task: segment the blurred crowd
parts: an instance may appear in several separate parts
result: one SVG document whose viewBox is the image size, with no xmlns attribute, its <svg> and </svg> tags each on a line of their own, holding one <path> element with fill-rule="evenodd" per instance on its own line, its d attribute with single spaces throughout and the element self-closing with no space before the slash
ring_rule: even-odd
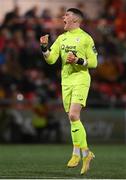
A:
<svg viewBox="0 0 126 180">
<path fill-rule="evenodd" d="M 16 100 L 27 100 L 32 102 L 36 101 L 40 103 L 55 101 L 60 102 L 61 100 L 60 75 L 60 59 L 56 64 L 51 67 L 45 63 L 40 48 L 39 41 L 40 35 L 50 34 L 50 46 L 58 35 L 63 32 L 63 27 L 62 16 L 65 14 L 66 6 L 59 8 L 59 11 L 55 17 L 52 14 L 51 8 L 44 9 L 38 17 L 38 8 L 35 6 L 27 11 L 22 17 L 20 14 L 20 9 L 17 5 L 12 11 L 7 13 L 0 25 L 0 103 L 11 99 Z M 125 107 L 126 103 L 126 82 L 125 84 L 126 75 L 125 77 L 126 69 L 126 4 L 124 0 L 103 0 L 104 7 L 103 10 L 96 19 L 90 19 L 85 13 L 85 6 L 83 2 L 77 3 L 77 8 L 79 8 L 83 11 L 85 18 L 82 24 L 82 28 L 90 34 L 91 34 L 94 39 L 98 53 L 98 68 L 94 70 L 91 70 L 92 78 L 92 83 L 88 102 L 88 106 L 100 107 L 102 106 L 108 107 L 112 106 Z"/>
<path fill-rule="evenodd" d="M 57 141 L 60 141 L 60 124 L 53 116 L 53 109 L 62 107 L 61 98 L 60 74 L 61 64 L 60 58 L 55 65 L 51 66 L 45 63 L 40 47 L 39 40 L 40 36 L 47 34 L 49 34 L 50 45 L 53 43 L 57 36 L 63 32 L 63 23 L 62 19 L 67 7 L 63 6 L 59 7 L 59 11 L 55 17 L 54 16 L 51 8 L 45 8 L 39 16 L 38 13 L 38 7 L 36 6 L 28 10 L 22 17 L 20 14 L 20 7 L 15 6 L 13 10 L 7 13 L 0 25 L 0 107 L 4 109 L 0 115 L 0 119 L 1 129 L 9 123 L 12 127 L 11 131 L 16 131 L 25 134 L 25 139 L 28 132 L 33 135 L 36 128 L 37 139 L 40 139 L 41 130 L 44 128 L 47 140 L 48 132 L 54 130 Z M 106 108 L 115 107 L 126 108 L 126 26 L 126 2 L 123 0 L 103 0 L 103 9 L 95 19 L 90 19 L 87 14 L 85 14 L 85 4 L 81 2 L 75 6 L 83 11 L 85 17 L 81 27 L 90 34 L 91 34 L 95 42 L 98 53 L 98 68 L 90 71 L 92 78 L 92 82 L 87 105 L 89 107 L 108 107 Z M 32 113 L 26 115 L 22 115 L 23 110 L 27 111 L 32 110 Z M 14 127 L 11 117 L 16 120 L 16 125 Z M 8 112 L 5 111 L 7 107 L 12 109 Z M 32 117 L 32 126 L 31 126 L 29 118 Z M 12 139 L 19 138 L 15 132 L 16 136 Z M 25 119 L 25 126 L 24 124 L 24 120 L 21 119 Z M 32 129 L 33 125 L 35 129 Z"/>
</svg>

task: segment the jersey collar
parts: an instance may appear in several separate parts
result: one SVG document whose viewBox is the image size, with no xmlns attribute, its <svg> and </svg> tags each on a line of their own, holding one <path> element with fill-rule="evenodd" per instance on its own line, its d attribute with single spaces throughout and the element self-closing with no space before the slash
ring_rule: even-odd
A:
<svg viewBox="0 0 126 180">
<path fill-rule="evenodd" d="M 75 33 L 80 31 L 82 29 L 79 28 L 74 29 L 69 31 L 71 33 Z"/>
</svg>

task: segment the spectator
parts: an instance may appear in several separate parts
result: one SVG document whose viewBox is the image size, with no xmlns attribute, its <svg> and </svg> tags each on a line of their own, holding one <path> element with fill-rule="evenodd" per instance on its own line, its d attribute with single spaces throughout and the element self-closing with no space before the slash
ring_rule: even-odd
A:
<svg viewBox="0 0 126 180">
<path fill-rule="evenodd" d="M 38 7 L 37 6 L 33 6 L 31 9 L 26 12 L 24 16 L 27 18 L 38 18 Z"/>
</svg>

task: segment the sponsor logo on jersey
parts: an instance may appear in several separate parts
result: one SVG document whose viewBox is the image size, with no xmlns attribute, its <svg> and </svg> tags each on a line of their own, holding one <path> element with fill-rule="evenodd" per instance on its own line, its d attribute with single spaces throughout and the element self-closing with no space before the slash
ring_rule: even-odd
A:
<svg viewBox="0 0 126 180">
<path fill-rule="evenodd" d="M 77 53 L 76 48 L 76 46 L 71 46 L 73 45 L 70 46 L 66 45 L 66 47 L 63 43 L 61 46 L 61 49 L 65 51 L 67 53 L 70 51 L 74 53 L 75 55 Z"/>
<path fill-rule="evenodd" d="M 75 40 L 76 42 L 80 42 L 80 38 L 78 36 Z"/>
</svg>

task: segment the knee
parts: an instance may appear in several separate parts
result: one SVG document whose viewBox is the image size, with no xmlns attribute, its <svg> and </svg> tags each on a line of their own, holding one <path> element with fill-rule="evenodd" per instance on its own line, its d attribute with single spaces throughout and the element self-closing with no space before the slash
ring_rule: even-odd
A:
<svg viewBox="0 0 126 180">
<path fill-rule="evenodd" d="M 70 111 L 69 116 L 70 121 L 75 121 L 79 119 L 79 115 L 75 112 L 71 112 Z"/>
</svg>

